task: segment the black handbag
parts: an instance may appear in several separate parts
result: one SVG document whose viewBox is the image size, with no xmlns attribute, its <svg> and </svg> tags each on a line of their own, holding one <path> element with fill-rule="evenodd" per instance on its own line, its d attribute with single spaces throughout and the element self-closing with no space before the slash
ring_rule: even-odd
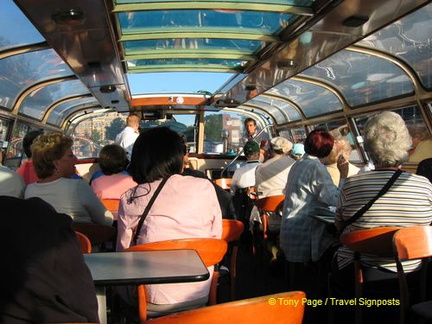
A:
<svg viewBox="0 0 432 324">
<path fill-rule="evenodd" d="M 134 236 L 133 239 L 133 244 L 136 245 L 137 243 L 138 237 L 144 221 L 146 218 L 150 209 L 166 182 L 167 182 L 168 178 L 164 178 L 158 186 L 149 202 L 146 207 L 143 213 L 135 230 Z"/>
</svg>

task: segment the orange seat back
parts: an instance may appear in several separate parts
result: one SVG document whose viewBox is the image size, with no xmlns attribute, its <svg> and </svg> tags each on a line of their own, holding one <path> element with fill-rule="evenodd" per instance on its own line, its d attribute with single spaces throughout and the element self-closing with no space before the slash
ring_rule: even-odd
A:
<svg viewBox="0 0 432 324">
<path fill-rule="evenodd" d="M 373 255 L 390 257 L 394 255 L 392 241 L 394 234 L 402 227 L 379 227 L 368 229 L 355 231 L 341 235 L 340 240 L 343 245 L 345 245 L 355 252 L 373 254 Z"/>
<path fill-rule="evenodd" d="M 101 199 L 101 201 L 107 210 L 112 211 L 113 211 L 117 212 L 119 207 L 120 199 L 108 198 L 103 198 L 105 199 Z"/>
<path fill-rule="evenodd" d="M 72 225 L 73 229 L 87 236 L 93 246 L 102 244 L 103 243 L 111 241 L 115 241 L 117 232 L 116 228 L 111 226 L 92 223 L 81 223 L 73 222 Z"/>
<path fill-rule="evenodd" d="M 214 182 L 217 185 L 226 190 L 229 190 L 232 182 L 232 179 L 230 178 L 221 178 L 219 179 L 215 179 Z"/>
<path fill-rule="evenodd" d="M 90 241 L 87 236 L 79 232 L 75 232 L 82 252 L 85 253 L 91 253 L 92 251 L 92 246 Z"/>
<path fill-rule="evenodd" d="M 301 324 L 303 320 L 304 312 L 305 293 L 300 291 L 293 291 L 247 299 L 210 306 L 174 314 L 157 318 L 151 321 L 152 324 L 178 324 L 182 323 L 193 324 L 219 324 L 234 323 L 239 324 L 270 323 Z"/>
<path fill-rule="evenodd" d="M 281 209 L 283 205 L 285 199 L 285 195 L 276 195 L 274 196 L 270 196 L 258 199 L 255 201 L 255 205 L 263 212 L 275 212 Z"/>
<path fill-rule="evenodd" d="M 147 243 L 134 246 L 124 250 L 125 252 L 136 251 L 170 250 L 183 249 L 189 249 L 197 251 L 204 264 L 208 267 L 215 265 L 222 260 L 227 250 L 227 243 L 225 240 L 213 238 L 189 238 L 187 239 L 170 240 Z M 138 300 L 139 316 L 142 323 L 145 323 L 147 319 L 147 305 L 145 289 L 145 285 L 138 285 Z M 211 282 L 209 297 L 209 304 L 211 305 L 216 304 L 217 287 L 218 277 L 218 271 L 215 270 Z"/>
<path fill-rule="evenodd" d="M 244 229 L 244 225 L 241 221 L 228 219 L 223 219 L 222 222 L 223 229 L 222 232 L 222 239 L 228 242 L 228 243 L 231 242 L 239 240 L 241 235 L 242 234 Z"/>
</svg>

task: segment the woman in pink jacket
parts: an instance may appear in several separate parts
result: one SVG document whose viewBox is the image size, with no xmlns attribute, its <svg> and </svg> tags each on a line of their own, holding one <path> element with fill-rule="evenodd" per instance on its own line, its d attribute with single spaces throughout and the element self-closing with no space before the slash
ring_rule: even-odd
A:
<svg viewBox="0 0 432 324">
<path fill-rule="evenodd" d="M 134 145 L 131 158 L 131 162 L 128 170 L 138 185 L 124 193 L 121 198 L 118 216 L 118 228 L 117 251 L 121 251 L 133 245 L 173 239 L 192 238 L 221 238 L 222 222 L 221 212 L 214 187 L 208 180 L 194 177 L 182 176 L 183 166 L 183 159 L 186 152 L 185 144 L 181 136 L 175 132 L 165 127 L 158 127 L 144 132 L 139 136 Z M 197 283 L 150 285 L 146 285 L 148 308 L 149 315 L 161 315 L 166 313 L 206 305 L 211 279 L 206 281 Z M 159 194 L 150 209 L 138 233 L 136 244 L 133 239 L 140 219 L 155 191 L 163 180 L 167 180 L 162 186 Z M 209 268 L 211 275 L 213 268 Z"/>
</svg>

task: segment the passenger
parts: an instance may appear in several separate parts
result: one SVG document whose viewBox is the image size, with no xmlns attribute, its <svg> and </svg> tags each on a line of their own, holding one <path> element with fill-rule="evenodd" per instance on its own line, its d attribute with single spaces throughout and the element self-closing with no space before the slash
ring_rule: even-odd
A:
<svg viewBox="0 0 432 324">
<path fill-rule="evenodd" d="M 110 198 L 119 199 L 121 195 L 129 189 L 137 185 L 126 169 L 129 162 L 125 150 L 117 144 L 108 144 L 101 149 L 98 160 L 99 165 L 101 169 L 101 173 L 96 177 L 92 177 L 91 186 L 96 195 L 100 199 Z"/>
<path fill-rule="evenodd" d="M 25 198 L 37 197 L 41 198 L 53 206 L 57 212 L 68 214 L 76 222 L 94 223 L 106 225 L 112 225 L 113 217 L 111 213 L 107 210 L 96 196 L 90 186 L 82 179 L 71 179 L 75 173 L 75 165 L 77 160 L 72 151 L 73 140 L 68 136 L 63 135 L 60 133 L 53 132 L 47 134 L 41 135 L 34 141 L 31 147 L 34 167 L 37 175 L 40 179 L 36 182 L 28 185 L 25 192 Z"/>
<path fill-rule="evenodd" d="M 117 251 L 121 251 L 133 245 L 173 239 L 194 238 L 220 238 L 222 231 L 222 221 L 221 212 L 213 185 L 207 180 L 194 177 L 182 176 L 185 145 L 181 136 L 165 127 L 158 127 L 143 132 L 138 138 L 134 146 L 129 170 L 133 178 L 139 185 L 127 191 L 121 198 L 118 219 Z M 211 279 L 203 282 L 168 285 L 146 285 L 148 314 L 153 315 L 206 305 Z M 158 186 L 162 184 L 165 178 L 167 182 L 163 186 L 142 225 L 141 229 L 136 229 L 145 209 Z M 137 242 L 133 243 L 133 238 L 136 231 L 138 232 Z M 213 272 L 211 266 L 208 271 Z"/>
<path fill-rule="evenodd" d="M 23 145 L 24 152 L 28 159 L 17 169 L 17 173 L 22 176 L 26 185 L 35 182 L 39 179 L 34 169 L 32 158 L 31 146 L 33 142 L 39 135 L 43 134 L 43 130 L 35 130 L 31 131 L 24 136 L 22 145 Z"/>
<path fill-rule="evenodd" d="M 322 159 L 322 161 L 326 167 L 335 185 L 339 186 L 340 177 L 340 173 L 337 166 L 337 160 L 341 154 L 347 162 L 348 160 L 348 177 L 358 173 L 361 170 L 350 162 L 349 163 L 350 153 L 352 150 L 350 143 L 346 137 L 335 137 L 335 140 L 333 148 L 330 154 L 326 157 Z"/>
<path fill-rule="evenodd" d="M 254 141 L 258 143 L 260 148 L 260 161 L 263 162 L 267 157 L 270 141 L 270 139 L 267 133 L 263 131 L 259 136 L 258 133 L 256 121 L 252 118 L 245 118 L 244 125 L 246 133 L 242 140 L 243 146 L 249 141 Z"/>
<path fill-rule="evenodd" d="M 428 130 L 425 126 L 419 126 L 413 125 L 408 128 L 412 139 L 412 143 L 413 151 L 410 151 L 408 162 L 411 163 L 418 163 L 423 160 L 427 158 L 432 158 L 432 138 Z"/>
<path fill-rule="evenodd" d="M 136 140 L 139 135 L 139 125 L 140 121 L 139 117 L 135 114 L 130 114 L 127 118 L 126 123 L 126 127 L 115 137 L 115 142 L 125 149 L 126 153 L 127 153 L 128 159 L 131 159 L 132 149 L 134 144 Z"/>
<path fill-rule="evenodd" d="M 330 154 L 319 160 L 325 165 L 328 172 L 335 186 L 339 186 L 340 176 L 340 172 L 338 168 L 337 163 L 339 156 L 342 154 L 341 149 L 341 145 L 339 141 L 335 139 L 332 150 L 331 150 Z"/>
<path fill-rule="evenodd" d="M 20 175 L 14 171 L 6 167 L 7 166 L 0 165 L 0 196 L 9 196 L 18 198 L 22 198 L 24 193 L 25 185 L 24 181 Z"/>
<path fill-rule="evenodd" d="M 254 192 L 255 180 L 255 173 L 256 167 L 260 164 L 259 160 L 260 156 L 260 148 L 257 142 L 253 141 L 248 141 L 244 147 L 244 152 L 246 156 L 247 160 L 246 164 L 235 170 L 230 187 L 230 192 L 233 197 L 233 202 L 237 218 L 242 221 L 248 226 L 251 211 L 253 206 L 253 202 L 250 196 L 252 188 Z"/>
<path fill-rule="evenodd" d="M 259 161 L 260 153 L 260 148 L 257 142 L 253 141 L 250 141 L 245 144 L 244 148 L 244 152 L 247 160 L 246 164 L 235 170 L 230 188 L 231 194 L 233 197 L 238 189 L 245 189 L 255 186 L 255 170 L 260 163 Z"/>
<path fill-rule="evenodd" d="M 257 192 L 258 192 L 259 198 L 277 195 L 282 195 L 287 182 L 288 174 L 292 165 L 296 162 L 290 155 L 293 145 L 289 140 L 283 137 L 274 137 L 270 142 L 270 150 L 271 158 L 263 164 L 257 166 L 255 176 Z"/>
<path fill-rule="evenodd" d="M 291 157 L 296 160 L 298 160 L 302 158 L 305 152 L 304 149 L 304 144 L 302 143 L 295 143 L 291 152 Z"/>
<path fill-rule="evenodd" d="M 417 169 L 416 174 L 421 175 L 429 179 L 430 182 L 432 182 L 432 158 L 431 158 L 423 160 L 419 163 Z"/>
<path fill-rule="evenodd" d="M 101 175 L 93 179 L 90 183 L 91 187 L 96 195 L 100 199 L 120 199 L 121 195 L 129 189 L 136 186 L 137 184 L 132 178 L 126 170 L 127 165 L 129 162 L 127 158 L 125 150 L 117 144 L 108 144 L 101 149 L 98 160 L 101 171 Z M 117 211 L 112 211 L 115 220 L 117 217 Z"/>
<path fill-rule="evenodd" d="M 184 160 L 184 169 L 181 175 L 187 176 L 191 176 L 205 179 L 211 182 L 215 189 L 221 210 L 223 220 L 224 219 L 236 219 L 236 215 L 233 203 L 232 198 L 229 192 L 225 190 L 221 187 L 217 185 L 213 182 L 202 172 L 198 170 L 193 169 L 190 165 L 188 157 L 188 153 L 186 153 Z"/>
<path fill-rule="evenodd" d="M 98 307 L 94 285 L 90 272 L 85 263 L 74 231 L 71 226 L 71 219 L 67 215 L 57 213 L 49 204 L 38 198 L 33 198 L 25 200 L 9 197 L 0 197 L 0 204 L 2 212 L 2 233 L 0 237 L 0 245 L 5 247 L 2 257 L 0 292 L 0 323 L 15 324 L 44 323 L 78 323 L 99 322 L 98 313 Z"/>
<path fill-rule="evenodd" d="M 305 154 L 302 159 L 297 161 L 291 168 L 285 190 L 286 198 L 283 211 L 280 238 L 280 245 L 287 261 L 298 263 L 319 261 L 323 255 L 335 241 L 335 237 L 328 232 L 324 223 L 312 217 L 323 209 L 328 209 L 332 206 L 336 206 L 339 190 L 334 184 L 324 165 L 318 160 L 327 156 L 332 150 L 334 139 L 327 131 L 317 129 L 311 132 L 307 137 L 304 144 Z M 338 167 L 341 179 L 346 179 L 348 171 L 348 162 L 341 156 L 338 161 Z"/>
<path fill-rule="evenodd" d="M 270 196 L 282 195 L 286 185 L 289 172 L 295 161 L 290 155 L 293 144 L 287 139 L 283 137 L 273 137 L 270 142 L 270 159 L 261 165 L 257 166 L 255 175 L 256 179 L 256 187 L 258 198 L 262 198 Z M 268 218 L 268 233 L 267 246 L 272 255 L 272 262 L 277 260 L 277 257 L 279 253 L 278 242 L 281 220 L 281 213 L 269 213 Z M 254 207 L 251 213 L 251 222 L 256 222 L 261 223 L 261 218 L 258 209 Z"/>
<path fill-rule="evenodd" d="M 432 220 L 432 185 L 426 178 L 407 172 L 402 172 L 395 182 L 382 197 L 377 199 L 370 208 L 351 224 L 343 224 L 348 220 L 359 210 L 373 199 L 408 159 L 408 151 L 411 146 L 411 138 L 404 121 L 399 115 L 393 112 L 384 112 L 371 117 L 365 124 L 363 133 L 365 149 L 371 158 L 375 166 L 375 170 L 359 174 L 348 178 L 343 186 L 337 210 L 335 223 L 337 227 L 345 233 L 363 229 L 386 226 L 398 226 L 429 225 Z M 343 245 L 337 250 L 334 266 L 335 280 L 344 287 L 348 287 L 353 291 L 354 276 L 353 251 Z M 382 280 L 397 278 L 396 267 L 393 258 L 386 258 L 367 255 L 362 255 L 362 262 L 372 267 L 367 273 L 374 276 L 374 284 Z M 405 272 L 411 272 L 418 267 L 419 261 L 403 262 Z M 393 286 L 397 287 L 397 283 L 393 282 Z"/>
</svg>

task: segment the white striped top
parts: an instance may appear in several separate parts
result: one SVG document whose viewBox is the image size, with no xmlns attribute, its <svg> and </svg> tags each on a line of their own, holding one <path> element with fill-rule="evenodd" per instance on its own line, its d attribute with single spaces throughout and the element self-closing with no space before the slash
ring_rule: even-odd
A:
<svg viewBox="0 0 432 324">
<path fill-rule="evenodd" d="M 378 227 L 393 226 L 406 227 L 420 225 L 430 225 L 432 221 L 432 186 L 427 178 L 407 172 L 403 172 L 388 191 L 382 196 L 355 222 L 344 229 L 343 234 L 358 230 Z M 347 220 L 366 204 L 375 197 L 395 172 L 394 170 L 377 170 L 360 174 L 347 178 L 341 192 L 336 213 L 336 220 Z M 365 265 L 382 267 L 395 272 L 397 268 L 393 258 L 385 258 L 362 254 L 360 259 Z M 353 251 L 343 246 L 337 250 L 337 259 L 340 270 L 352 262 L 354 255 Z M 415 261 L 404 261 L 403 265 L 406 272 L 414 271 L 420 263 Z"/>
</svg>

